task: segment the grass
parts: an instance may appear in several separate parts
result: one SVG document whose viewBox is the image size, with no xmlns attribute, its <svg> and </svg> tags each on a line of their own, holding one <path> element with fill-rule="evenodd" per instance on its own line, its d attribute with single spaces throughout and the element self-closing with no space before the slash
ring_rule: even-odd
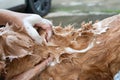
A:
<svg viewBox="0 0 120 80">
<path fill-rule="evenodd" d="M 51 12 L 59 12 L 57 11 L 70 12 L 68 13 L 72 12 L 77 11 L 76 13 L 82 13 L 80 12 L 85 13 L 94 12 L 98 12 L 111 13 L 118 13 L 116 14 L 120 13 L 120 10 L 113 9 L 109 9 L 97 7 L 92 7 L 92 8 L 84 6 L 55 6 L 57 7 L 52 7 L 51 10 Z"/>
<path fill-rule="evenodd" d="M 102 10 L 102 12 L 111 13 L 120 13 L 120 10 Z"/>
</svg>

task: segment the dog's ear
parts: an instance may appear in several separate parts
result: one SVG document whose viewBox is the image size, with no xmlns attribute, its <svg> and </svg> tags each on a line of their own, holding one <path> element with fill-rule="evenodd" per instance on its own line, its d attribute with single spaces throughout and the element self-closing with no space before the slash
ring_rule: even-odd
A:
<svg viewBox="0 0 120 80">
<path fill-rule="evenodd" d="M 94 68 L 87 70 L 83 70 L 81 71 L 79 76 L 79 80 L 113 80 L 112 76 L 109 71 L 103 71 L 99 69 L 95 68 Z"/>
</svg>

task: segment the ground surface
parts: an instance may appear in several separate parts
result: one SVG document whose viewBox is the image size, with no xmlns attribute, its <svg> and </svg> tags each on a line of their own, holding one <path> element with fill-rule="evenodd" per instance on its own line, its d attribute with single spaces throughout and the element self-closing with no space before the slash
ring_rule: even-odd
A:
<svg viewBox="0 0 120 80">
<path fill-rule="evenodd" d="M 64 12 L 77 13 L 119 13 L 120 11 L 120 0 L 52 0 L 52 12 L 60 12 L 60 11 Z"/>
<path fill-rule="evenodd" d="M 69 24 L 75 24 L 75 26 L 79 27 L 82 22 L 84 21 L 88 22 L 89 21 L 93 21 L 93 22 L 97 20 L 100 20 L 113 15 L 118 14 L 119 14 L 120 10 L 120 0 L 52 0 L 52 5 L 51 12 L 45 17 L 53 21 L 53 24 L 56 25 L 63 24 L 61 25 L 65 26 Z"/>
</svg>

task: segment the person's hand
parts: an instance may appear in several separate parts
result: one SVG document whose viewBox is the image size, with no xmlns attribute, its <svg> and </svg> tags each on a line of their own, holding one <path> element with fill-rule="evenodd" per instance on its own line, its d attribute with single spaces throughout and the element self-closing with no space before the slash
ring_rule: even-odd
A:
<svg viewBox="0 0 120 80">
<path fill-rule="evenodd" d="M 46 38 L 47 42 L 50 38 L 52 34 L 52 24 L 49 20 L 41 18 L 42 17 L 36 14 L 31 14 L 19 13 L 7 10 L 4 10 L 0 9 L 0 20 L 1 18 L 0 23 L 0 25 L 6 25 L 4 24 L 8 23 L 12 25 L 14 25 L 18 27 L 18 29 L 22 30 L 26 30 L 25 31 L 37 44 L 41 44 L 43 41 L 41 37 L 37 31 L 34 27 L 36 27 L 40 28 L 45 29 L 46 33 L 47 38 L 46 36 Z"/>
<path fill-rule="evenodd" d="M 41 37 L 35 29 L 34 27 L 41 28 L 45 30 L 46 32 L 46 38 L 45 38 L 47 42 L 49 40 L 52 34 L 52 24 L 49 20 L 41 18 L 40 16 L 35 14 L 32 14 L 28 16 L 29 15 L 27 15 L 23 17 L 25 18 L 21 19 L 24 27 L 28 34 L 28 35 L 32 37 L 32 39 L 34 39 L 36 43 L 41 44 L 42 42 L 42 38 Z"/>
</svg>

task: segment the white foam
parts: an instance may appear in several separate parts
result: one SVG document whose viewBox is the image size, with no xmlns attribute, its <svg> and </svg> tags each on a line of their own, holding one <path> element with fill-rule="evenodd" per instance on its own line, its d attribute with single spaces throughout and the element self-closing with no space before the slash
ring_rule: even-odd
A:
<svg viewBox="0 0 120 80">
<path fill-rule="evenodd" d="M 5 58 L 9 58 L 10 62 L 14 61 L 12 60 L 16 58 L 17 60 L 18 56 L 14 56 L 10 55 L 12 56 L 8 56 Z"/>
<path fill-rule="evenodd" d="M 93 27 L 96 29 L 92 31 L 94 34 L 100 34 L 106 32 L 109 27 L 110 26 L 104 26 L 103 28 L 102 23 L 101 21 L 95 24 L 97 26 Z"/>
<path fill-rule="evenodd" d="M 100 41 L 96 41 L 96 44 L 100 44 L 101 42 Z"/>
<path fill-rule="evenodd" d="M 54 66 L 58 63 L 55 61 L 54 61 L 50 63 L 50 66 Z"/>
<path fill-rule="evenodd" d="M 114 80 L 120 80 L 120 70 L 118 73 L 116 73 L 115 77 L 114 75 Z"/>
<path fill-rule="evenodd" d="M 103 22 L 105 23 L 105 21 L 103 21 L 98 22 L 93 25 L 93 29 L 94 28 L 96 29 L 91 31 L 95 34 L 100 34 L 106 32 L 108 28 L 109 30 L 110 26 L 108 25 L 116 19 L 116 17 L 114 18 L 113 19 L 109 21 L 108 20 L 106 24 L 103 25 Z"/>
<path fill-rule="evenodd" d="M 88 45 L 88 47 L 87 48 L 80 50 L 76 50 L 69 47 L 65 48 L 65 51 L 70 54 L 77 53 L 84 53 L 91 49 L 94 45 L 95 39 Z"/>
<path fill-rule="evenodd" d="M 51 76 L 48 80 L 54 80 Z"/>
</svg>

